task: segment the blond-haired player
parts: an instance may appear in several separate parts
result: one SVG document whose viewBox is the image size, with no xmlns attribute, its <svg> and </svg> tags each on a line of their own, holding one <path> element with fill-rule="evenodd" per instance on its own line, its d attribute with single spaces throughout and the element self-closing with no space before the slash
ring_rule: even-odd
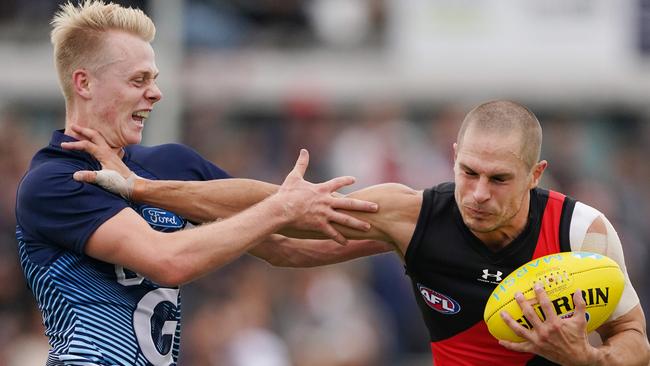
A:
<svg viewBox="0 0 650 366">
<path fill-rule="evenodd" d="M 201 276 L 243 254 L 279 230 L 288 228 L 314 230 L 345 244 L 345 239 L 331 224 L 337 222 L 359 229 L 367 228 L 367 224 L 350 216 L 336 212 L 334 208 L 373 209 L 374 204 L 335 196 L 330 193 L 353 182 L 352 177 L 343 177 L 319 184 L 306 183 L 302 178 L 308 163 L 308 153 L 302 150 L 294 169 L 287 177 L 279 191 L 248 210 L 222 221 L 187 230 L 189 220 L 178 213 L 152 205 L 134 204 L 94 186 L 73 181 L 72 174 L 79 169 L 99 169 L 99 163 L 88 154 L 61 150 L 60 143 L 80 138 L 71 125 L 93 128 L 104 138 L 112 152 L 140 176 L 150 179 L 207 180 L 227 178 L 227 174 L 186 146 L 171 144 L 149 147 L 139 146 L 146 119 L 162 95 L 156 83 L 158 74 L 151 42 L 156 31 L 153 23 L 142 11 L 100 1 L 86 1 L 78 5 L 64 4 L 52 21 L 54 57 L 66 105 L 65 130 L 55 131 L 49 144 L 35 155 L 17 191 L 17 237 L 22 268 L 39 306 L 51 348 L 46 365 L 175 365 L 178 358 L 180 330 L 180 285 Z M 351 255 L 367 252 L 352 244 L 339 249 Z M 336 247 L 335 241 L 321 241 L 322 245 Z M 283 246 L 270 246 L 269 255 Z"/>
</svg>

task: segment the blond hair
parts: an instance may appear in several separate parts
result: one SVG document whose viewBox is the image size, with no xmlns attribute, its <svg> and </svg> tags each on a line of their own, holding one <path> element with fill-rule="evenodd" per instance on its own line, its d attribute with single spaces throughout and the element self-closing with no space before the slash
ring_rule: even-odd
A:
<svg viewBox="0 0 650 366">
<path fill-rule="evenodd" d="M 71 75 L 76 70 L 82 68 L 92 69 L 97 68 L 105 55 L 102 51 L 104 41 L 103 36 L 109 30 L 123 31 L 139 37 L 146 42 L 151 42 L 155 35 L 155 27 L 151 19 L 139 9 L 126 8 L 114 3 L 105 3 L 101 0 L 86 0 L 77 6 L 69 2 L 62 5 L 51 21 L 52 26 L 51 39 L 54 49 L 54 59 L 58 74 L 60 85 L 66 100 L 70 101 L 73 94 Z"/>
</svg>

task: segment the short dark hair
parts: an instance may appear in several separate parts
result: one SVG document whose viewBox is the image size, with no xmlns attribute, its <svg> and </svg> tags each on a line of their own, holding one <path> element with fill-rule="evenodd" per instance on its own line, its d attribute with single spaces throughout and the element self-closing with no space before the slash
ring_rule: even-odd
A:
<svg viewBox="0 0 650 366">
<path fill-rule="evenodd" d="M 484 103 L 472 109 L 465 117 L 460 128 L 457 140 L 458 146 L 461 146 L 466 131 L 470 128 L 476 128 L 487 133 L 509 134 L 516 133 L 520 134 L 521 150 L 521 157 L 526 165 L 531 168 L 539 161 L 541 153 L 542 133 L 540 124 L 536 116 L 525 106 L 516 102 L 505 100 L 497 100 Z"/>
</svg>

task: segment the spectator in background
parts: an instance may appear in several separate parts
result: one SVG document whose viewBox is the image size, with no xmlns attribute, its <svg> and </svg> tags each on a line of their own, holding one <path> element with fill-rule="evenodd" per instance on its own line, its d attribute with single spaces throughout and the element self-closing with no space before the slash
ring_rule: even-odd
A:
<svg viewBox="0 0 650 366">
<path fill-rule="evenodd" d="M 36 149 L 24 127 L 25 121 L 20 113 L 11 111 L 0 112 L 0 128 L 3 132 L 0 137 L 0 184 L 3 188 L 0 192 L 0 321 L 3 325 L 0 329 L 0 344 L 6 346 L 0 348 L 0 364 L 10 366 L 20 366 L 43 365 L 47 357 L 47 341 L 43 334 L 43 329 L 37 309 L 32 298 L 21 281 L 15 281 L 22 275 L 19 263 L 15 260 L 17 253 L 15 242 L 15 197 L 14 193 L 29 161 L 30 156 Z"/>
</svg>

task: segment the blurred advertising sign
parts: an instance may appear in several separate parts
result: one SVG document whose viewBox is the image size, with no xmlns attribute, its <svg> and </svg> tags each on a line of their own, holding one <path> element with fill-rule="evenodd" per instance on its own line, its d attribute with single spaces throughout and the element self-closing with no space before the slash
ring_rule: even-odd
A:
<svg viewBox="0 0 650 366">
<path fill-rule="evenodd" d="M 638 0 L 418 0 L 389 1 L 390 24 L 388 44 L 393 61 L 409 74 L 430 75 L 435 78 L 469 79 L 490 82 L 495 80 L 514 81 L 537 79 L 560 80 L 567 77 L 588 80 L 601 76 L 607 78 L 630 69 L 639 58 L 638 37 Z"/>
</svg>

